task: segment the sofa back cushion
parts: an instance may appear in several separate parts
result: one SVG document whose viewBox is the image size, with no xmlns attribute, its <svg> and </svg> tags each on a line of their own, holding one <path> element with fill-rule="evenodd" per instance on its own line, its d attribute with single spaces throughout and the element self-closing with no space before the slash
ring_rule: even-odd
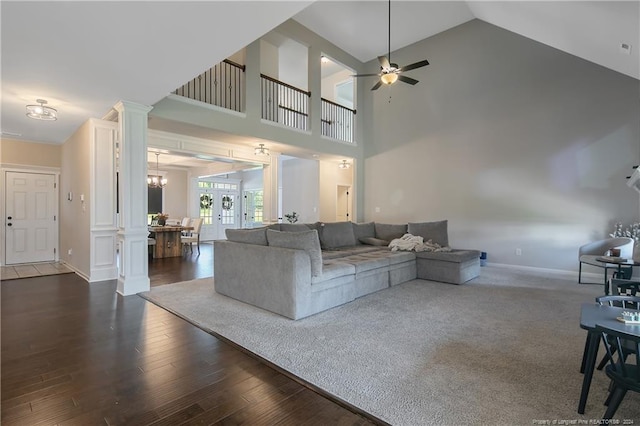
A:
<svg viewBox="0 0 640 426">
<path fill-rule="evenodd" d="M 237 242 L 264 246 L 268 245 L 266 233 L 267 228 L 263 228 L 247 229 L 225 229 L 225 233 L 228 241 Z"/>
<path fill-rule="evenodd" d="M 400 238 L 407 233 L 407 225 L 405 224 L 395 225 L 397 224 L 385 224 L 375 222 L 375 238 L 389 242 L 396 238 Z"/>
<path fill-rule="evenodd" d="M 300 232 L 307 231 L 311 229 L 307 224 L 297 223 L 281 223 L 279 229 L 280 231 L 289 232 Z"/>
<path fill-rule="evenodd" d="M 351 222 L 333 222 L 331 223 L 324 223 L 320 235 L 320 240 L 322 249 L 328 250 L 342 247 L 353 246 L 357 244 L 353 229 Z"/>
<path fill-rule="evenodd" d="M 320 245 L 317 230 L 311 230 L 295 232 L 278 231 L 267 229 L 266 233 L 269 246 L 279 247 L 303 250 L 309 255 L 311 263 L 311 272 L 312 276 L 317 277 L 322 275 L 322 258 Z M 277 268 L 279 265 L 272 265 Z"/>
<path fill-rule="evenodd" d="M 443 247 L 447 247 L 449 245 L 448 238 L 448 220 L 442 220 L 442 221 L 411 223 L 408 224 L 408 232 L 413 235 L 422 237 L 425 242 L 431 239 L 433 243 L 436 243 Z"/>
<path fill-rule="evenodd" d="M 352 223 L 353 231 L 356 242 L 356 244 L 363 244 L 361 239 L 368 238 L 375 238 L 375 227 L 374 222 L 368 222 L 366 223 Z"/>
</svg>

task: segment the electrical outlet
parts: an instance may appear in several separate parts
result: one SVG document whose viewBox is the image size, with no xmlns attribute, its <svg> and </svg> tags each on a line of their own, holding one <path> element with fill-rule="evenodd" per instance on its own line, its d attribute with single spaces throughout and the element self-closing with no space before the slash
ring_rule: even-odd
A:
<svg viewBox="0 0 640 426">
<path fill-rule="evenodd" d="M 72 254 L 72 249 L 69 249 L 68 251 L 68 255 L 71 256 Z"/>
<path fill-rule="evenodd" d="M 516 248 L 515 251 L 515 255 L 517 256 L 521 256 L 522 254 L 522 250 L 520 248 Z"/>
</svg>

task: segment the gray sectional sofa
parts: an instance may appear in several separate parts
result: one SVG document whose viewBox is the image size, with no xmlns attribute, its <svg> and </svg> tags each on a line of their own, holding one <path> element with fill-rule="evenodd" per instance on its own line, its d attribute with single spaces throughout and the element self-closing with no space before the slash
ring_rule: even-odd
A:
<svg viewBox="0 0 640 426">
<path fill-rule="evenodd" d="M 447 221 L 400 224 L 360 223 L 347 222 L 300 224 L 275 224 L 264 228 L 227 230 L 227 241 L 214 241 L 214 279 L 216 292 L 293 319 L 299 319 L 348 302 L 370 293 L 417 278 L 460 284 L 478 276 L 480 271 L 479 250 L 454 250 L 442 252 L 391 251 L 388 246 L 390 241 L 407 233 L 420 236 L 444 247 L 448 246 Z"/>
</svg>

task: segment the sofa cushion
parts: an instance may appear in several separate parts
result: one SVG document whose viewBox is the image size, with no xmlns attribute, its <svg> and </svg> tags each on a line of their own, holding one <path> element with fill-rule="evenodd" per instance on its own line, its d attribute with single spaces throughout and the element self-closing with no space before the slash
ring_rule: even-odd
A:
<svg viewBox="0 0 640 426">
<path fill-rule="evenodd" d="M 362 244 L 376 246 L 387 246 L 389 245 L 389 241 L 380 239 L 373 237 L 364 237 L 359 239 L 359 240 Z"/>
<path fill-rule="evenodd" d="M 375 238 L 375 227 L 374 222 L 369 222 L 367 223 L 352 223 L 353 230 L 354 236 L 356 240 L 356 244 L 365 244 L 361 242 L 361 238 Z"/>
<path fill-rule="evenodd" d="M 275 223 L 271 224 L 266 227 L 267 229 L 280 230 L 280 223 Z"/>
<path fill-rule="evenodd" d="M 422 259 L 437 260 L 446 262 L 459 263 L 465 262 L 471 260 L 479 259 L 480 251 L 476 250 L 455 249 L 449 252 L 416 252 L 415 255 L 417 259 Z"/>
<path fill-rule="evenodd" d="M 268 245 L 267 241 L 266 232 L 266 228 L 257 228 L 255 229 L 225 229 L 227 240 L 235 242 L 259 245 L 263 245 L 264 246 Z"/>
<path fill-rule="evenodd" d="M 311 263 L 311 275 L 317 277 L 322 274 L 322 256 L 317 230 L 310 230 L 298 232 L 292 232 L 278 231 L 267 229 L 267 239 L 269 246 L 273 246 L 287 248 L 304 250 L 309 255 Z M 278 268 L 278 265 L 273 266 Z"/>
<path fill-rule="evenodd" d="M 407 224 L 385 224 L 376 222 L 374 225 L 375 227 L 375 238 L 388 241 L 389 242 L 396 238 L 400 238 L 407 233 Z"/>
<path fill-rule="evenodd" d="M 280 225 L 280 229 L 278 230 L 285 232 L 301 232 L 308 231 L 311 229 L 306 224 L 298 223 L 293 224 L 291 223 L 281 223 Z"/>
<path fill-rule="evenodd" d="M 430 240 L 433 242 L 438 244 L 443 247 L 447 247 L 449 245 L 448 240 L 448 220 L 442 220 L 442 221 L 411 223 L 408 224 L 408 233 L 417 236 L 421 236 L 425 242 Z"/>
<path fill-rule="evenodd" d="M 332 249 L 336 248 L 356 245 L 356 241 L 351 222 L 335 222 L 331 223 L 325 223 L 320 234 L 320 240 L 322 249 Z"/>
<path fill-rule="evenodd" d="M 339 262 L 349 263 L 354 265 L 356 274 L 371 270 L 387 267 L 391 264 L 389 258 L 377 252 L 372 252 L 370 253 L 366 253 L 353 255 L 342 258 Z"/>
</svg>

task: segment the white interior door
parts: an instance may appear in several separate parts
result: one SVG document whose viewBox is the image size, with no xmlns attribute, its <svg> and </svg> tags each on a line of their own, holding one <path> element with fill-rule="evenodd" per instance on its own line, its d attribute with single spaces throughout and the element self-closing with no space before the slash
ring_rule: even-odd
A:
<svg viewBox="0 0 640 426">
<path fill-rule="evenodd" d="M 336 211 L 336 219 L 338 222 L 350 220 L 350 200 L 349 196 L 350 192 L 350 187 L 346 186 L 338 185 L 337 188 Z"/>
<path fill-rule="evenodd" d="M 52 261 L 56 258 L 55 250 L 57 246 L 57 211 L 55 179 L 55 175 L 49 174 L 18 172 L 5 172 L 5 233 L 6 265 L 13 264 Z"/>
</svg>

